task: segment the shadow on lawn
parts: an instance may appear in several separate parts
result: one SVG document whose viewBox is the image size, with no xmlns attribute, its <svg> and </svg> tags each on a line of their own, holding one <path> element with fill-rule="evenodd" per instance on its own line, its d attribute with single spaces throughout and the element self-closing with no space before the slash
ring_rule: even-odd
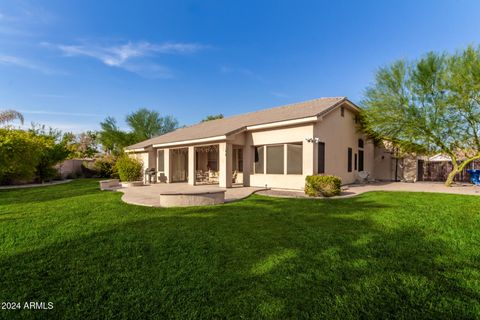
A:
<svg viewBox="0 0 480 320">
<path fill-rule="evenodd" d="M 11 318 L 27 316 L 76 318 L 259 318 L 473 318 L 478 307 L 479 293 L 461 286 L 456 279 L 445 275 L 449 269 L 460 270 L 472 266 L 455 264 L 455 259 L 437 261 L 439 257 L 455 257 L 455 252 L 444 243 L 428 239 L 420 229 L 408 227 L 387 230 L 374 223 L 371 217 L 384 207 L 360 197 L 339 203 L 323 202 L 305 204 L 305 200 L 270 201 L 263 197 L 252 197 L 249 201 L 223 206 L 192 209 L 182 213 L 111 226 L 110 230 L 6 258 L 0 261 L 0 301 L 53 301 L 55 309 L 47 311 L 2 311 Z M 208 218 L 193 215 L 208 212 Z"/>
</svg>

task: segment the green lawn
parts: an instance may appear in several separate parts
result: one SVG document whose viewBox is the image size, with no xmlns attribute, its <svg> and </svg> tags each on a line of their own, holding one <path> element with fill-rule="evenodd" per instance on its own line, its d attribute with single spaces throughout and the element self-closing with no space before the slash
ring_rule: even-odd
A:
<svg viewBox="0 0 480 320">
<path fill-rule="evenodd" d="M 253 196 L 243 201 L 220 206 L 179 209 L 148 208 L 123 204 L 120 193 L 99 191 L 97 180 L 80 180 L 57 186 L 0 192 L 0 301 L 26 302 L 31 301 L 54 302 L 54 309 L 43 311 L 0 311 L 0 317 L 8 319 L 35 317 L 40 319 L 63 318 L 67 319 L 218 318 L 250 319 L 255 318 L 297 319 L 302 318 L 332 319 L 361 318 L 480 318 L 480 197 L 437 194 L 375 192 L 349 199 L 335 200 L 285 199 Z"/>
</svg>

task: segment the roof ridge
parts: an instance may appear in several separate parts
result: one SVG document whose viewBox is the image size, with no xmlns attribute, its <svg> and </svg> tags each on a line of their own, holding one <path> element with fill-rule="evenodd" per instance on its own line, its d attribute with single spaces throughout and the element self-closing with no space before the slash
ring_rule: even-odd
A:
<svg viewBox="0 0 480 320">
<path fill-rule="evenodd" d="M 337 96 L 335 97 L 323 97 L 297 102 L 284 105 L 275 106 L 264 109 L 262 109 L 245 113 L 237 114 L 226 117 L 220 119 L 216 119 L 203 122 L 201 122 L 183 127 L 185 128 L 190 127 L 204 123 L 209 122 L 219 121 L 239 116 L 244 116 L 251 115 L 257 113 L 263 112 L 270 111 L 274 109 L 278 109 L 296 106 L 296 105 L 309 103 L 328 99 L 341 101 L 342 100 L 347 99 L 347 97 L 345 96 Z"/>
<path fill-rule="evenodd" d="M 296 106 L 296 105 L 314 102 L 328 99 L 341 101 L 342 100 L 348 98 L 345 96 L 338 96 L 334 97 L 322 97 L 293 103 L 271 107 L 266 109 L 262 109 L 245 113 L 237 114 L 228 116 L 223 118 L 210 120 L 206 121 L 202 121 L 188 125 L 182 126 L 184 127 L 177 128 L 177 130 L 182 129 L 188 128 L 200 125 L 207 123 L 211 124 L 211 123 L 220 121 L 232 118 L 239 116 L 245 116 L 257 113 L 269 111 L 273 109 L 278 109 Z"/>
</svg>

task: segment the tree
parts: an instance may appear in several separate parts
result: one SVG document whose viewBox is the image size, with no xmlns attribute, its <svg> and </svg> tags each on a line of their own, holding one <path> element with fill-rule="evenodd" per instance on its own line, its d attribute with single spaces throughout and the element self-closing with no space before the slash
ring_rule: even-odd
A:
<svg viewBox="0 0 480 320">
<path fill-rule="evenodd" d="M 38 179 L 42 182 L 50 180 L 54 178 L 58 175 L 58 171 L 56 168 L 52 167 L 66 159 L 70 153 L 66 145 L 65 141 L 56 141 L 54 136 L 43 135 L 38 137 L 43 143 L 41 154 L 39 162 L 36 167 L 36 174 Z"/>
<path fill-rule="evenodd" d="M 0 128 L 0 184 L 9 184 L 16 181 L 28 181 L 34 178 L 36 171 L 36 167 L 40 160 L 43 144 L 37 137 L 30 132 L 20 130 L 6 129 Z"/>
<path fill-rule="evenodd" d="M 68 145 L 70 141 L 71 136 L 70 132 L 65 134 L 60 130 L 49 127 L 47 131 L 46 126 L 32 123 L 31 128 L 27 131 L 41 143 L 40 156 L 35 168 L 36 178 L 42 182 L 50 180 L 54 178 L 58 175 L 58 170 L 53 166 L 70 157 L 71 151 Z"/>
<path fill-rule="evenodd" d="M 111 152 L 114 154 L 120 154 L 123 148 L 131 144 L 135 143 L 132 136 L 118 128 L 116 121 L 113 117 L 107 117 L 104 121 L 100 123 L 102 129 L 99 134 L 100 134 L 99 140 L 102 145 L 107 152 Z"/>
<path fill-rule="evenodd" d="M 218 114 L 216 115 L 209 115 L 203 119 L 202 118 L 201 122 L 205 122 L 218 119 L 223 119 L 224 117 L 224 115 L 222 114 Z"/>
<path fill-rule="evenodd" d="M 63 139 L 65 142 L 70 153 L 69 158 L 90 158 L 94 156 L 98 153 L 98 136 L 96 132 L 91 131 L 87 131 L 79 134 L 67 133 L 63 134 Z"/>
<path fill-rule="evenodd" d="M 142 141 L 160 135 L 167 133 L 174 130 L 178 127 L 178 122 L 171 116 L 161 117 L 158 112 L 143 108 L 126 116 L 126 122 L 132 130 L 133 135 L 135 140 Z"/>
<path fill-rule="evenodd" d="M 42 181 L 48 180 L 53 178 L 57 175 L 57 171 L 53 166 L 67 158 L 69 151 L 65 144 L 60 131 L 52 129 L 46 130 L 44 126 L 32 125 L 32 128 L 27 131 L 14 129 L 0 129 L 0 184 L 8 184 L 14 182 L 30 181 L 36 177 Z"/>
<path fill-rule="evenodd" d="M 0 111 L 0 124 L 5 124 L 5 123 L 18 119 L 23 125 L 24 119 L 24 118 L 22 114 L 14 110 L 6 110 L 4 111 Z"/>
<path fill-rule="evenodd" d="M 362 127 L 375 138 L 388 140 L 404 151 L 431 154 L 441 152 L 451 157 L 453 168 L 445 183 L 448 187 L 452 184 L 454 177 L 473 161 L 480 158 L 480 98 L 478 94 L 480 87 L 480 50 L 471 47 L 454 55 L 438 54 L 431 52 L 417 61 L 398 61 L 379 70 L 376 75 L 374 85 L 366 89 L 364 101 L 360 104 L 365 108 L 362 112 Z"/>
<path fill-rule="evenodd" d="M 120 154 L 125 147 L 132 144 L 160 135 L 170 132 L 178 128 L 178 122 L 173 116 L 167 116 L 163 117 L 157 112 L 142 108 L 126 116 L 126 121 L 131 130 L 127 132 L 122 130 L 117 125 L 116 120 L 112 117 L 107 117 L 101 124 L 102 129 L 99 134 L 99 140 L 105 149 L 115 154 Z"/>
</svg>

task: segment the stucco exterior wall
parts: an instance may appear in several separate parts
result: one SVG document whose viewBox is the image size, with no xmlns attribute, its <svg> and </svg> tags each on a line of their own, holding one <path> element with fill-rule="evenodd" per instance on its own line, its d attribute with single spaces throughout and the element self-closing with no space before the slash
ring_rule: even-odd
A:
<svg viewBox="0 0 480 320">
<path fill-rule="evenodd" d="M 199 154 L 196 160 L 193 151 L 195 146 L 219 144 L 219 167 L 220 171 L 219 184 L 223 187 L 231 187 L 232 157 L 233 149 L 243 147 L 243 168 L 242 179 L 245 186 L 252 186 L 291 189 L 303 189 L 306 176 L 318 173 L 317 162 L 318 144 L 313 141 L 309 141 L 305 139 L 319 138 L 320 141 L 325 143 L 325 174 L 339 176 L 344 184 L 352 183 L 358 180 L 358 166 L 355 170 L 355 156 L 359 150 L 358 139 L 364 139 L 364 171 L 369 171 L 371 179 L 378 176 L 376 150 L 372 142 L 367 140 L 363 133 L 359 132 L 355 120 L 355 112 L 345 107 L 343 117 L 339 107 L 316 122 L 306 122 L 279 128 L 263 128 L 259 127 L 228 136 L 223 140 L 206 142 L 202 144 L 181 145 L 188 148 L 192 154 L 189 158 L 190 183 L 194 184 L 195 161 L 198 161 L 200 165 L 207 161 L 205 155 Z M 302 144 L 302 174 L 287 174 L 285 169 L 283 174 L 254 173 L 254 146 L 284 145 L 289 143 Z M 130 154 L 144 162 L 144 167 L 156 168 L 157 148 L 147 152 Z M 165 168 L 162 182 L 171 182 L 171 163 L 169 148 L 163 148 L 165 152 Z M 348 148 L 352 148 L 352 171 L 348 173 Z M 287 152 L 284 148 L 284 166 L 287 167 Z M 382 166 L 380 174 L 384 175 Z M 176 144 L 175 149 L 182 146 Z M 265 156 L 265 170 L 267 161 Z"/>
<path fill-rule="evenodd" d="M 148 168 L 152 168 L 156 170 L 157 168 L 157 160 L 156 162 L 157 156 L 157 152 L 152 147 L 152 149 L 148 151 L 148 164 L 147 162 Z"/>
<path fill-rule="evenodd" d="M 251 171 L 249 178 L 250 186 L 264 187 L 266 184 L 268 187 L 290 189 L 303 189 L 306 175 L 313 174 L 313 143 L 306 142 L 305 138 L 313 136 L 313 124 L 299 126 L 286 128 L 262 130 L 251 132 L 247 132 L 246 137 L 246 147 L 250 148 L 248 158 L 244 160 L 244 179 L 246 175 L 245 170 L 247 166 Z M 302 154 L 303 170 L 302 174 L 254 174 L 252 169 L 254 160 L 254 154 L 252 150 L 254 146 L 284 144 L 287 143 L 302 143 Z"/>
<path fill-rule="evenodd" d="M 136 159 L 142 162 L 142 174 L 149 166 L 149 152 L 141 152 L 137 153 L 129 153 L 129 157 Z"/>
<path fill-rule="evenodd" d="M 359 131 L 355 122 L 355 113 L 346 108 L 344 110 L 344 117 L 341 116 L 341 109 L 338 108 L 324 117 L 325 118 L 314 125 L 314 136 L 319 138 L 321 142 L 325 142 L 325 174 L 341 177 L 343 185 L 355 182 L 358 178 L 358 167 L 355 171 L 354 155 L 359 153 L 358 140 L 363 138 L 364 142 L 364 171 L 368 171 L 372 175 L 374 169 L 372 164 L 373 156 L 373 146 L 371 141 L 367 141 L 365 135 Z M 352 148 L 352 171 L 348 173 L 348 148 Z M 314 146 L 314 170 L 317 171 L 317 145 Z"/>
<path fill-rule="evenodd" d="M 374 179 L 382 181 L 394 181 L 394 159 L 392 158 L 392 154 L 382 147 L 374 147 Z"/>
</svg>

